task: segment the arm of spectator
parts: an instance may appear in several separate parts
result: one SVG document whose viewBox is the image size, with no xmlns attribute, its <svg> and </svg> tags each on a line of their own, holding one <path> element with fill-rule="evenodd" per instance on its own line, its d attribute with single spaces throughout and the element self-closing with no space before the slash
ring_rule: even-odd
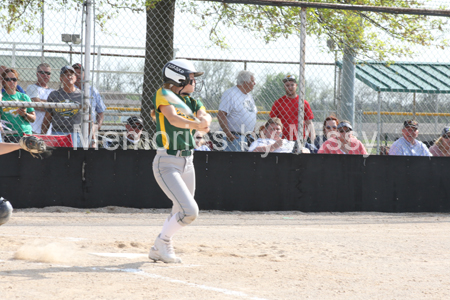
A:
<svg viewBox="0 0 450 300">
<path fill-rule="evenodd" d="M 219 124 L 222 129 L 227 137 L 227 139 L 231 142 L 237 138 L 230 132 L 232 131 L 229 130 L 227 118 L 227 113 L 223 111 L 219 110 L 218 114 L 217 118 L 218 117 Z"/>
<path fill-rule="evenodd" d="M 52 119 L 52 115 L 51 113 L 47 111 L 43 120 L 42 126 L 41 128 L 41 132 L 43 133 L 47 133 L 51 123 Z"/>
<path fill-rule="evenodd" d="M 97 123 L 96 121 L 97 125 L 97 130 L 101 130 L 100 129 L 104 120 L 104 112 L 100 112 L 102 113 L 98 113 L 97 116 L 97 121 L 96 119 Z"/>
<path fill-rule="evenodd" d="M 212 119 L 211 115 L 207 113 L 204 109 L 201 109 L 196 112 L 196 114 L 197 118 L 201 121 L 205 120 L 207 122 L 208 126 L 208 131 L 206 131 L 206 133 L 209 132 Z"/>
<path fill-rule="evenodd" d="M 307 132 L 309 132 L 309 136 L 311 141 L 313 142 L 315 140 L 316 136 L 314 125 L 312 121 L 313 120 L 307 120 L 306 122 L 305 120 L 306 128 Z"/>
<path fill-rule="evenodd" d="M 264 145 L 255 147 L 254 149 L 249 152 L 272 152 L 276 150 L 282 146 L 283 145 L 283 141 L 281 138 L 274 143 L 270 145 Z"/>
</svg>

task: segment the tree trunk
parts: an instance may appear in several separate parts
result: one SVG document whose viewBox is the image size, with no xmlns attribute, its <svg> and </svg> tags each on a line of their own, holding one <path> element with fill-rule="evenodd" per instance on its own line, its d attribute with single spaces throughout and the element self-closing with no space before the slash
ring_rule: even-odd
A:
<svg viewBox="0 0 450 300">
<path fill-rule="evenodd" d="M 147 7 L 146 49 L 145 57 L 143 86 L 141 108 L 141 117 L 143 118 L 145 131 L 149 133 L 151 139 L 155 131 L 155 124 L 151 116 L 151 111 L 154 107 L 152 100 L 153 96 L 162 85 L 162 69 L 167 62 L 173 59 L 174 26 L 175 10 L 175 4 L 176 0 L 163 0 L 150 7 Z"/>
</svg>

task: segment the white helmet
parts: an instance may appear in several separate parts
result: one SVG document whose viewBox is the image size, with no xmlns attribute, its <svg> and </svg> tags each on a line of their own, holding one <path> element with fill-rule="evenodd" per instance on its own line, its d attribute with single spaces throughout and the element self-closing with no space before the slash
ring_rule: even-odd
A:
<svg viewBox="0 0 450 300">
<path fill-rule="evenodd" d="M 193 63 L 185 59 L 176 59 L 171 61 L 170 61 L 164 66 L 163 71 L 163 82 L 172 84 L 178 87 L 183 87 L 189 84 L 189 74 L 193 73 L 195 77 L 201 76 L 205 72 L 197 72 Z"/>
</svg>

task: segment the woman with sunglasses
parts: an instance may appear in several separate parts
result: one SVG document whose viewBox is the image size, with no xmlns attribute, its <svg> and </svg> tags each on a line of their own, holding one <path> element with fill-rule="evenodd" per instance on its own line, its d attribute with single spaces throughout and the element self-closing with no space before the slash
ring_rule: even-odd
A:
<svg viewBox="0 0 450 300">
<path fill-rule="evenodd" d="M 353 136 L 352 131 L 352 127 L 349 121 L 343 119 L 337 126 L 337 133 L 331 133 L 329 139 L 325 142 L 322 145 L 318 152 L 318 153 L 335 154 L 356 154 L 363 155 L 368 154 L 363 144 L 357 139 Z"/>
<path fill-rule="evenodd" d="M 24 134 L 32 134 L 32 128 L 30 123 L 34 122 L 36 118 L 34 108 L 16 107 L 6 107 L 1 110 L 1 118 L 6 124 L 10 125 L 10 130 L 17 132 L 5 136 L 5 142 L 17 143 Z M 2 94 L 2 101 L 13 101 L 32 102 L 28 95 L 17 91 L 17 84 L 19 79 L 19 75 L 17 71 L 13 69 L 7 69 L 1 74 L 4 91 Z"/>
<path fill-rule="evenodd" d="M 433 146 L 430 147 L 429 150 L 433 156 L 450 156 L 450 127 L 445 127 L 442 132 L 441 136 L 437 139 Z"/>
<path fill-rule="evenodd" d="M 336 132 L 339 121 L 336 117 L 331 115 L 326 118 L 323 123 L 323 135 L 317 135 L 314 141 L 314 145 L 317 149 L 321 149 L 320 148 L 325 141 L 327 141 L 330 136 L 331 133 Z"/>
</svg>

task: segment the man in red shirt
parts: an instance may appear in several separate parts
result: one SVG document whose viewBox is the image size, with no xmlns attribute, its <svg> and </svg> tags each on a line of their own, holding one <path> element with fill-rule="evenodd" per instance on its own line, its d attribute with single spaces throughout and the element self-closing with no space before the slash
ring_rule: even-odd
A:
<svg viewBox="0 0 450 300">
<path fill-rule="evenodd" d="M 298 121 L 298 117 L 299 95 L 297 95 L 297 82 L 295 76 L 291 75 L 287 75 L 283 80 L 286 95 L 275 101 L 270 113 L 271 118 L 280 118 L 283 125 L 283 138 L 293 141 L 297 140 Z M 304 117 L 303 138 L 307 137 L 305 134 L 307 131 L 311 141 L 314 141 L 315 137 L 315 132 L 312 120 L 315 118 L 308 102 L 304 99 Z"/>
</svg>

